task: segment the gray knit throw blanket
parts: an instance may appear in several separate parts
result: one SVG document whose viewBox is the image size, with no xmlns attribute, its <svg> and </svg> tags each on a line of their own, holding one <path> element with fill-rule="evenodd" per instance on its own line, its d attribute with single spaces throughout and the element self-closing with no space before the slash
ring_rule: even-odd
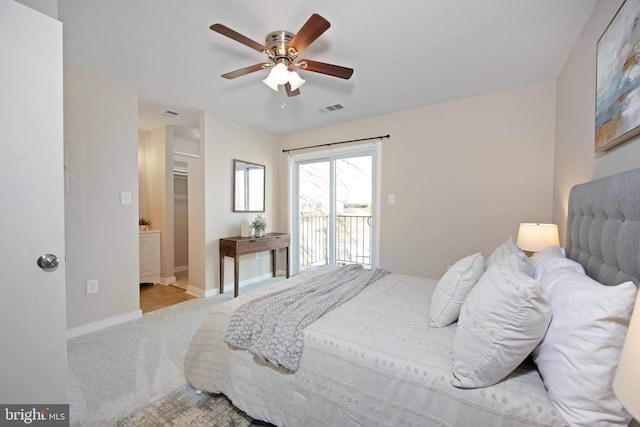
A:
<svg viewBox="0 0 640 427">
<path fill-rule="evenodd" d="M 277 366 L 281 366 L 292 371 L 297 370 L 303 347 L 303 329 L 324 314 L 347 301 L 371 283 L 389 273 L 383 269 L 364 269 L 361 265 L 353 264 L 340 267 L 311 278 L 299 284 L 260 296 L 240 306 L 233 314 L 226 332 L 225 341 L 232 346 L 250 351 L 259 357 Z"/>
</svg>

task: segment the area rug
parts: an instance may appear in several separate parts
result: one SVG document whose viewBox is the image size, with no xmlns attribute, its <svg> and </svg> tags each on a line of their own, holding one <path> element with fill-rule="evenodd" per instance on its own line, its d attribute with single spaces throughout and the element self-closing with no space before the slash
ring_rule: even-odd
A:
<svg viewBox="0 0 640 427">
<path fill-rule="evenodd" d="M 251 426 L 267 427 L 271 424 L 255 420 L 233 406 L 231 402 L 223 395 L 214 395 L 206 393 L 197 394 L 193 387 L 186 385 L 161 399 L 139 410 L 118 422 L 118 426 L 123 427 L 194 426 L 246 427 Z"/>
</svg>

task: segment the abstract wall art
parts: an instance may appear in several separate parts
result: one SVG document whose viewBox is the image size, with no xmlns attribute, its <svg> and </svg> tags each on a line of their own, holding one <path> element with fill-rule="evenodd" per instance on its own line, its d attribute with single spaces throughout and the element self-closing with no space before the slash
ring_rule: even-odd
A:
<svg viewBox="0 0 640 427">
<path fill-rule="evenodd" d="M 621 143 L 629 140 L 640 133 L 640 0 L 626 0 L 622 5 L 597 43 L 596 84 L 595 152 L 606 151 Z"/>
</svg>

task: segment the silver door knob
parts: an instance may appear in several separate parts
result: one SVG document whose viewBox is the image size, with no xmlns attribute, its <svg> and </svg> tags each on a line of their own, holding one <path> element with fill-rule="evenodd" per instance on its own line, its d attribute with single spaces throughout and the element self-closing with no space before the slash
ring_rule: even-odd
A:
<svg viewBox="0 0 640 427">
<path fill-rule="evenodd" d="M 39 257 L 37 261 L 37 265 L 41 268 L 46 271 L 55 269 L 58 265 L 59 262 L 57 256 L 53 254 L 44 254 Z"/>
</svg>

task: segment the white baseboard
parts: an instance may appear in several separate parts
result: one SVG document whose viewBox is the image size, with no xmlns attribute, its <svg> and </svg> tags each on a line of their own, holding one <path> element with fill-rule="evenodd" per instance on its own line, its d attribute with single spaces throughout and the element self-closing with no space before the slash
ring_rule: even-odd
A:
<svg viewBox="0 0 640 427">
<path fill-rule="evenodd" d="M 202 298 L 203 297 L 210 297 L 215 295 L 219 295 L 219 290 L 218 288 L 207 290 L 205 291 L 199 288 L 188 285 L 186 292 L 187 294 Z M 248 285 L 265 280 L 272 278 L 272 273 L 267 273 L 262 275 L 243 280 L 239 282 L 239 288 Z M 226 284 L 224 291 L 233 291 L 233 284 Z M 286 274 L 283 270 L 282 272 L 278 271 L 278 274 L 284 275 Z"/>
<path fill-rule="evenodd" d="M 177 278 L 174 276 L 170 277 L 161 277 L 160 282 L 160 284 L 167 286 L 177 281 Z"/>
<path fill-rule="evenodd" d="M 174 266 L 174 272 L 178 272 L 187 271 L 188 269 L 188 265 L 184 265 L 182 266 Z"/>
<path fill-rule="evenodd" d="M 269 272 L 264 274 L 240 281 L 239 284 L 239 288 L 242 288 L 244 286 L 259 282 L 270 279 L 274 276 Z M 230 290 L 233 291 L 233 283 L 227 283 L 224 288 L 225 292 Z"/>
<path fill-rule="evenodd" d="M 249 279 L 243 280 L 239 282 L 239 287 L 240 287 L 258 282 L 272 278 L 273 276 L 271 272 L 269 272 L 259 276 L 253 277 Z"/>
<path fill-rule="evenodd" d="M 199 288 L 188 285 L 187 286 L 186 293 L 190 295 L 195 296 L 201 298 L 205 298 L 214 296 L 219 294 L 219 292 L 217 288 L 216 289 L 212 289 L 205 291 Z"/>
<path fill-rule="evenodd" d="M 79 336 L 123 323 L 140 318 L 142 315 L 142 310 L 138 309 L 131 312 L 109 318 L 94 322 L 81 326 L 69 329 L 67 329 L 67 339 L 74 338 Z"/>
</svg>

